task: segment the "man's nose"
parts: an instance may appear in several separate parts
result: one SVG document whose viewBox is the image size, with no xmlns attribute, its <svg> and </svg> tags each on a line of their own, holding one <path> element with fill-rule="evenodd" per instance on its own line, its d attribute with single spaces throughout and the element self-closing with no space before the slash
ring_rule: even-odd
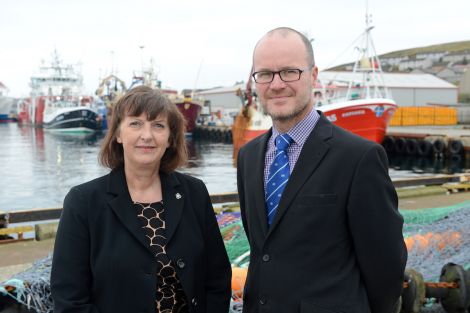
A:
<svg viewBox="0 0 470 313">
<path fill-rule="evenodd" d="M 273 80 L 270 84 L 270 88 L 273 89 L 280 89 L 285 88 L 286 84 L 281 78 L 280 75 L 280 73 L 275 73 L 273 79 Z"/>
</svg>

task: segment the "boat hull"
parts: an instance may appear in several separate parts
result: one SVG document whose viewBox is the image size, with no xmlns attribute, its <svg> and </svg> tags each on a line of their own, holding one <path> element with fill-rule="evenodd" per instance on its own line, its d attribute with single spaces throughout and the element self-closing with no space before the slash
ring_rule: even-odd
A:
<svg viewBox="0 0 470 313">
<path fill-rule="evenodd" d="M 340 102 L 323 106 L 316 109 L 322 112 L 332 123 L 357 135 L 380 144 L 384 139 L 388 125 L 393 115 L 397 108 L 397 106 L 393 100 L 377 98 L 378 99 L 362 99 Z M 251 140 L 269 130 L 270 126 L 268 123 L 253 123 L 251 116 L 247 116 L 240 112 L 232 128 L 234 151 L 238 151 L 238 149 Z M 261 124 L 263 127 L 256 126 L 256 124 Z M 264 116 L 266 120 L 271 118 Z"/>
<path fill-rule="evenodd" d="M 98 114 L 94 111 L 90 109 L 86 108 L 77 108 L 72 110 L 71 110 L 57 114 L 51 118 L 49 122 L 45 122 L 43 125 L 44 128 L 48 130 L 60 132 L 74 133 L 93 132 L 100 129 L 100 125 L 98 121 Z"/>
<path fill-rule="evenodd" d="M 0 123 L 5 123 L 14 122 L 17 120 L 9 115 L 11 114 L 0 114 Z"/>
<path fill-rule="evenodd" d="M 176 105 L 181 113 L 182 113 L 185 119 L 186 123 L 186 132 L 187 134 L 191 134 L 193 133 L 196 126 L 196 121 L 198 117 L 201 110 L 201 105 L 191 102 L 182 102 L 180 103 L 176 103 Z"/>
<path fill-rule="evenodd" d="M 386 99 L 361 99 L 359 100 L 354 100 L 323 106 L 319 108 L 330 121 L 339 126 L 357 135 L 380 144 L 384 139 L 388 125 L 393 115 L 396 110 L 397 106 L 392 100 Z"/>
</svg>

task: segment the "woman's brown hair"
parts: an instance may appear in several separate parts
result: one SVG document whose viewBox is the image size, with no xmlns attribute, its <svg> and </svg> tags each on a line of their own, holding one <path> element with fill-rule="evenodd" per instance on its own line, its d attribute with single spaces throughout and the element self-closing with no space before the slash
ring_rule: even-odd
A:
<svg viewBox="0 0 470 313">
<path fill-rule="evenodd" d="M 185 139 L 185 122 L 184 118 L 176 106 L 163 94 L 159 90 L 146 86 L 139 86 L 132 89 L 118 99 L 112 110 L 110 126 L 101 147 L 99 155 L 99 161 L 101 165 L 114 169 L 124 165 L 124 155 L 122 145 L 117 142 L 117 134 L 119 131 L 120 124 L 126 116 L 139 116 L 145 112 L 148 120 L 153 120 L 160 116 L 166 116 L 170 130 L 169 145 L 162 158 L 160 164 L 160 171 L 167 173 L 174 171 L 177 167 L 185 165 L 187 160 L 187 153 Z"/>
</svg>

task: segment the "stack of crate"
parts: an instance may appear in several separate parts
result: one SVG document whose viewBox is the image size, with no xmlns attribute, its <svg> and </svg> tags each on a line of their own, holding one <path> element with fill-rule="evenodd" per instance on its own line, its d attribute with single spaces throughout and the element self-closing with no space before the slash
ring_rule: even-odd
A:
<svg viewBox="0 0 470 313">
<path fill-rule="evenodd" d="M 395 112 L 390 122 L 389 126 L 406 126 L 429 125 L 457 125 L 457 110 L 454 108 L 450 108 L 434 106 L 424 106 L 418 107 L 399 107 Z"/>
</svg>

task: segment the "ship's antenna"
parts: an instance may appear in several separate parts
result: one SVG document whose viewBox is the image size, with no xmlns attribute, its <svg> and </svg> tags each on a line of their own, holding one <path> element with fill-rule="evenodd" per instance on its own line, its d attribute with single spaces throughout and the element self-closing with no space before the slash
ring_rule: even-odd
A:
<svg viewBox="0 0 470 313">
<path fill-rule="evenodd" d="M 198 69 L 195 80 L 193 89 L 191 93 L 191 98 L 194 98 L 194 94 L 195 94 L 198 82 L 200 75 L 204 60 L 204 58 L 202 58 L 200 63 Z"/>
</svg>

